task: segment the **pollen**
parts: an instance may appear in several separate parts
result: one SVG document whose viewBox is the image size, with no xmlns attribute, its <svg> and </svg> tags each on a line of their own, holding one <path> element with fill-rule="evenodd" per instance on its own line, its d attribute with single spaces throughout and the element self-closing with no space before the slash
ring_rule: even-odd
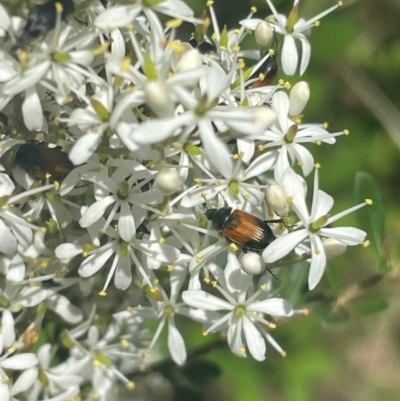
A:
<svg viewBox="0 0 400 401">
<path fill-rule="evenodd" d="M 134 24 L 133 23 L 129 23 L 124 27 L 128 30 L 133 30 L 134 28 Z"/>
<path fill-rule="evenodd" d="M 299 164 L 297 165 L 301 167 L 305 164 L 304 163 L 302 160 L 298 160 L 297 164 Z"/>
<path fill-rule="evenodd" d="M 200 256 L 195 256 L 195 259 L 196 263 L 200 263 L 202 260 Z"/>
<path fill-rule="evenodd" d="M 237 53 L 239 52 L 241 48 L 239 48 L 241 47 L 237 45 L 232 47 L 232 52 Z"/>
<path fill-rule="evenodd" d="M 314 248 L 314 253 L 318 255 L 319 253 L 320 255 L 320 250 L 318 248 Z"/>
<path fill-rule="evenodd" d="M 202 186 L 201 179 L 199 178 L 194 178 L 194 180 L 193 180 L 198 186 Z"/>
<path fill-rule="evenodd" d="M 215 280 L 211 281 L 211 284 L 213 288 L 216 288 L 218 284 L 219 283 Z"/>
<path fill-rule="evenodd" d="M 55 190 L 58 191 L 60 187 L 60 183 L 58 181 L 54 181 L 53 185 L 54 185 Z"/>
<path fill-rule="evenodd" d="M 251 199 L 251 195 L 247 193 L 247 194 L 244 195 L 244 199 L 248 201 Z"/>
<path fill-rule="evenodd" d="M 178 18 L 174 18 L 176 19 L 172 19 L 166 22 L 166 27 L 171 28 L 177 28 L 182 25 L 183 22 L 182 19 Z"/>
<path fill-rule="evenodd" d="M 125 339 L 121 339 L 120 343 L 123 348 L 125 348 L 129 347 L 129 342 Z"/>
<path fill-rule="evenodd" d="M 240 347 L 238 351 L 243 354 L 246 354 L 246 348 L 245 347 L 241 347 L 241 349 Z"/>
<path fill-rule="evenodd" d="M 210 278 L 206 277 L 202 280 L 207 284 L 210 284 L 211 281 Z"/>
<path fill-rule="evenodd" d="M 98 295 L 104 297 L 107 295 L 107 292 L 103 290 L 99 292 Z"/>
<path fill-rule="evenodd" d="M 159 240 L 160 245 L 161 244 L 164 244 L 166 242 L 165 238 L 161 237 Z"/>
<path fill-rule="evenodd" d="M 174 270 L 174 266 L 170 264 L 170 265 L 167 266 L 167 270 L 168 272 L 172 272 Z"/>
<path fill-rule="evenodd" d="M 128 381 L 126 384 L 126 388 L 130 390 L 133 390 L 135 387 L 135 383 L 132 381 Z"/>
<path fill-rule="evenodd" d="M 245 63 L 243 58 L 239 58 L 238 61 L 238 68 L 243 69 L 245 68 Z"/>
<path fill-rule="evenodd" d="M 232 242 L 229 246 L 230 249 L 235 252 L 238 250 L 237 246 L 233 243 Z"/>
<path fill-rule="evenodd" d="M 318 20 L 319 21 L 315 21 L 314 25 L 317 27 L 321 26 L 320 25 L 320 21 Z"/>
<path fill-rule="evenodd" d="M 262 152 L 264 149 L 264 145 L 260 144 L 259 144 L 257 148 L 258 148 L 258 151 Z"/>
<path fill-rule="evenodd" d="M 343 6 L 343 1 L 338 1 L 338 6 L 341 7 Z"/>
<path fill-rule="evenodd" d="M 177 226 L 181 226 L 182 225 L 182 221 L 181 220 L 177 220 L 176 222 Z"/>
<path fill-rule="evenodd" d="M 235 33 L 233 34 L 240 35 L 241 32 L 240 29 L 236 29 L 232 32 Z"/>
<path fill-rule="evenodd" d="M 319 163 L 315 163 L 314 167 L 317 169 L 321 168 L 321 164 Z"/>
<path fill-rule="evenodd" d="M 322 145 L 322 141 L 321 140 L 317 140 L 316 143 L 319 147 L 320 146 Z"/>
<path fill-rule="evenodd" d="M 261 285 L 260 287 L 262 291 L 266 291 L 267 289 L 267 285 L 265 284 Z"/>
<path fill-rule="evenodd" d="M 99 367 L 101 366 L 101 362 L 100 361 L 96 359 L 95 361 L 94 359 L 92 363 L 94 367 Z"/>
<path fill-rule="evenodd" d="M 275 329 L 277 327 L 276 324 L 271 322 L 270 324 L 269 322 L 268 328 L 273 329 Z"/>
<path fill-rule="evenodd" d="M 291 85 L 292 86 L 289 81 L 286 81 L 284 84 L 285 89 L 289 89 L 287 90 L 291 89 Z"/>
<path fill-rule="evenodd" d="M 366 248 L 370 246 L 370 242 L 371 241 L 367 240 L 363 243 L 363 247 Z"/>
<path fill-rule="evenodd" d="M 134 308 L 131 306 L 129 306 L 128 305 L 127 310 L 129 313 L 133 313 L 134 312 Z"/>
<path fill-rule="evenodd" d="M 373 204 L 373 200 L 371 199 L 367 199 L 369 198 L 365 199 L 365 203 L 368 205 L 372 205 Z"/>
<path fill-rule="evenodd" d="M 287 196 L 287 203 L 289 203 L 289 204 L 293 203 L 293 196 L 289 196 L 288 198 Z"/>
<path fill-rule="evenodd" d="M 202 334 L 204 337 L 208 335 L 208 331 L 204 330 L 202 333 Z"/>
<path fill-rule="evenodd" d="M 284 350 L 281 354 L 282 357 L 286 357 L 287 355 L 287 354 Z"/>
<path fill-rule="evenodd" d="M 214 2 L 213 0 L 208 0 L 206 4 L 207 7 L 209 7 L 213 6 Z"/>
<path fill-rule="evenodd" d="M 350 133 L 348 129 L 344 129 L 343 131 L 344 135 L 348 136 Z"/>
</svg>

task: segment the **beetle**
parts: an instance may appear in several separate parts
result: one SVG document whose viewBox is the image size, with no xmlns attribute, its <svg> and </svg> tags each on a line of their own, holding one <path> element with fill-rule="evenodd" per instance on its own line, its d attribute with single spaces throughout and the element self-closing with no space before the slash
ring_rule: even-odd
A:
<svg viewBox="0 0 400 401">
<path fill-rule="evenodd" d="M 245 253 L 250 252 L 260 253 L 276 238 L 268 224 L 268 223 L 281 222 L 283 220 L 271 220 L 265 221 L 251 214 L 241 210 L 234 210 L 225 202 L 224 206 L 219 209 L 207 209 L 205 214 L 208 220 L 212 222 L 213 227 L 223 236 L 228 240 L 240 246 Z"/>
<path fill-rule="evenodd" d="M 75 167 L 69 159 L 68 154 L 64 152 L 62 148 L 58 146 L 50 148 L 46 142 L 41 142 L 34 140 L 30 140 L 19 147 L 14 159 L 14 163 L 18 164 L 25 171 L 36 179 L 46 179 L 47 174 L 51 174 L 50 182 L 63 180 Z"/>
<path fill-rule="evenodd" d="M 252 73 L 252 76 L 261 76 L 261 78 L 249 85 L 249 88 L 258 88 L 266 86 L 272 83 L 275 79 L 278 73 L 279 69 L 277 58 L 276 54 L 270 54 L 270 55 L 257 69 L 257 70 Z"/>
<path fill-rule="evenodd" d="M 21 36 L 17 40 L 13 48 L 15 50 L 24 47 L 40 36 L 45 34 L 55 27 L 57 18 L 56 3 L 60 3 L 62 7 L 61 19 L 65 21 L 69 14 L 73 12 L 75 7 L 73 0 L 50 0 L 47 2 L 35 7 L 28 17 L 28 21 L 22 31 Z"/>
</svg>

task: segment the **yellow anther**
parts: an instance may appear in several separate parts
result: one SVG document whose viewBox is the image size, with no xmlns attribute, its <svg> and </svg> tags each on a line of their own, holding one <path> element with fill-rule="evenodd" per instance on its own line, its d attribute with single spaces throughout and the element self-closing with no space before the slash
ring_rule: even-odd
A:
<svg viewBox="0 0 400 401">
<path fill-rule="evenodd" d="M 365 248 L 370 246 L 370 242 L 371 241 L 367 240 L 363 243 L 363 247 Z"/>
<path fill-rule="evenodd" d="M 99 296 L 103 296 L 103 297 L 107 295 L 107 292 L 103 290 L 101 290 L 98 294 Z"/>
<path fill-rule="evenodd" d="M 317 169 L 321 168 L 321 167 L 320 163 L 315 163 L 314 167 Z"/>
<path fill-rule="evenodd" d="M 366 204 L 368 205 L 372 205 L 373 204 L 373 200 L 368 198 L 366 199 L 365 200 Z"/>
</svg>

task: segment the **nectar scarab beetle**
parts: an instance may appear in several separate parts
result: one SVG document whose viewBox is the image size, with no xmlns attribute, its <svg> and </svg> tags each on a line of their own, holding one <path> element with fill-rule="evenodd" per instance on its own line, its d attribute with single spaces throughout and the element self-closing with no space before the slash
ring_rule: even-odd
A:
<svg viewBox="0 0 400 401">
<path fill-rule="evenodd" d="M 260 253 L 276 238 L 267 223 L 281 222 L 281 220 L 274 220 L 264 221 L 257 217 L 251 214 L 241 210 L 232 210 L 225 201 L 224 207 L 217 209 L 208 209 L 205 214 L 208 220 L 212 222 L 214 228 L 219 231 L 220 235 L 225 237 L 229 241 L 239 245 L 245 253 L 250 252 Z"/>
<path fill-rule="evenodd" d="M 40 142 L 35 140 L 31 140 L 20 146 L 15 156 L 14 163 L 17 164 L 29 174 L 36 179 L 43 180 L 50 174 L 50 181 L 62 181 L 75 167 L 69 159 L 68 154 L 63 151 L 61 147 L 58 146 L 50 148 L 46 142 Z"/>
</svg>

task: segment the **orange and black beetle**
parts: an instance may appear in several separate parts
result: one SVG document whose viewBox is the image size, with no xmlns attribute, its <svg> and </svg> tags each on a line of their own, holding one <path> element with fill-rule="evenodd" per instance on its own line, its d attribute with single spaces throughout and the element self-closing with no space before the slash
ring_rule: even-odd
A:
<svg viewBox="0 0 400 401">
<path fill-rule="evenodd" d="M 42 142 L 31 140 L 20 146 L 16 154 L 14 161 L 17 164 L 29 174 L 33 176 L 34 178 L 43 180 L 47 178 L 47 174 L 50 174 L 50 181 L 62 181 L 75 167 L 69 159 L 67 154 L 58 146 L 50 148 L 46 142 Z"/>
<path fill-rule="evenodd" d="M 245 253 L 250 252 L 260 253 L 276 238 L 267 223 L 270 222 L 281 222 L 281 220 L 276 220 L 264 221 L 257 217 L 251 214 L 241 210 L 234 210 L 226 204 L 220 209 L 208 209 L 205 214 L 208 219 L 212 222 L 214 228 L 219 231 L 219 234 L 228 240 L 240 246 Z"/>
</svg>

